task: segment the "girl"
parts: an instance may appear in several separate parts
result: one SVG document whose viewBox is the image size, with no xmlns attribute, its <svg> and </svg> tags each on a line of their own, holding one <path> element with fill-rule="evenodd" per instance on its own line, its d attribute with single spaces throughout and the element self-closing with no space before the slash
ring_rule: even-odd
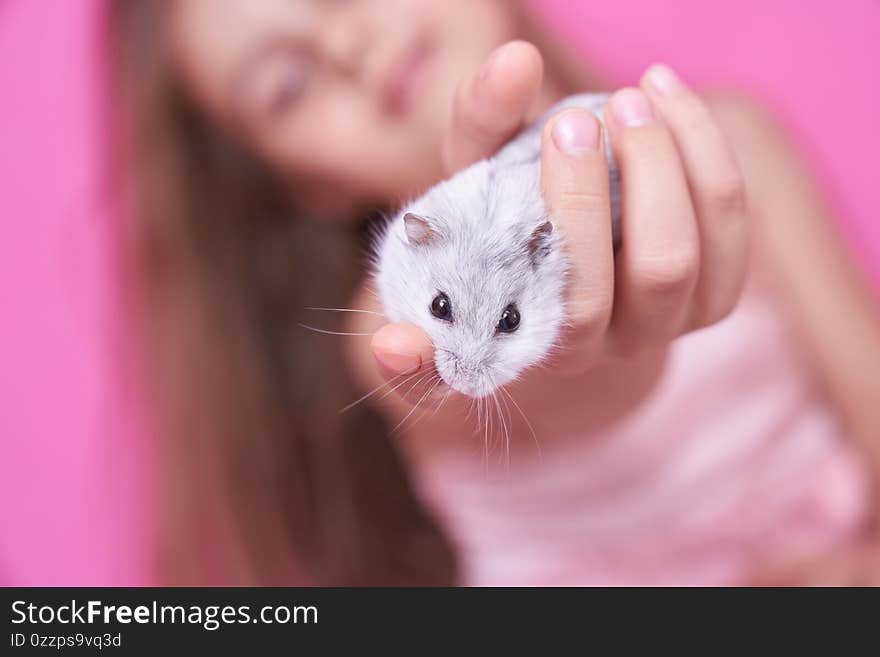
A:
<svg viewBox="0 0 880 657">
<path fill-rule="evenodd" d="M 873 372 L 880 371 L 880 316 L 833 235 L 826 207 L 783 137 L 763 112 L 732 96 L 697 96 L 666 66 L 651 67 L 637 87 L 617 91 L 606 110 L 607 133 L 590 113 L 569 110 L 553 117 L 543 135 L 542 188 L 575 265 L 568 289 L 571 324 L 558 358 L 526 373 L 480 418 L 454 394 L 432 395 L 431 344 L 415 326 L 382 324 L 361 257 L 380 213 L 473 161 L 490 155 L 524 124 L 568 93 L 608 88 L 548 37 L 524 8 L 490 0 L 214 1 L 130 2 L 117 4 L 113 24 L 125 101 L 123 170 L 132 180 L 133 250 L 144 292 L 163 430 L 161 577 L 169 583 L 470 584 L 736 584 L 801 559 L 841 553 L 867 536 L 873 507 L 869 475 L 880 463 Z M 614 260 L 610 240 L 604 140 L 615 149 L 624 182 L 624 247 Z M 374 336 L 333 338 L 300 327 L 319 324 L 322 329 Z M 321 313 L 313 307 L 361 310 Z"/>
</svg>

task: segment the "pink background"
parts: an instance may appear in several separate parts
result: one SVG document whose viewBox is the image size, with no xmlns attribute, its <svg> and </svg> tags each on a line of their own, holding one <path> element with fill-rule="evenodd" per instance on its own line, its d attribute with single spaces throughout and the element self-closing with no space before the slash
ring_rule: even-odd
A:
<svg viewBox="0 0 880 657">
<path fill-rule="evenodd" d="M 151 534 L 149 433 L 129 360 L 123 356 L 126 312 L 121 288 L 113 200 L 102 192 L 103 147 L 107 132 L 99 36 L 100 0 L 54 3 L 7 0 L 0 5 L 0 227 L 0 308 L 2 312 L 0 395 L 0 584 L 140 584 L 150 582 L 147 567 Z M 632 83 L 649 63 L 660 60 L 673 65 L 695 85 L 733 85 L 761 96 L 793 129 L 841 216 L 841 227 L 858 259 L 880 285 L 880 227 L 877 211 L 880 93 L 875 67 L 880 58 L 880 3 L 872 0 L 850 0 L 844 5 L 818 1 L 679 2 L 540 0 L 565 37 L 617 84 Z"/>
</svg>

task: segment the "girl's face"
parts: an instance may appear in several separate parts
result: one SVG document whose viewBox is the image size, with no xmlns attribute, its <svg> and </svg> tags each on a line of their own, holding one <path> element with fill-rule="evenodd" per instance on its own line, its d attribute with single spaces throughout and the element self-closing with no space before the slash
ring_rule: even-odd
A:
<svg viewBox="0 0 880 657">
<path fill-rule="evenodd" d="M 415 194 L 441 176 L 439 144 L 449 119 L 455 87 L 464 76 L 476 70 L 495 46 L 513 37 L 514 27 L 508 0 L 192 0 L 174 0 L 169 16 L 174 60 L 196 99 L 211 116 L 234 129 L 311 204 L 331 208 L 354 202 L 399 200 Z"/>
</svg>

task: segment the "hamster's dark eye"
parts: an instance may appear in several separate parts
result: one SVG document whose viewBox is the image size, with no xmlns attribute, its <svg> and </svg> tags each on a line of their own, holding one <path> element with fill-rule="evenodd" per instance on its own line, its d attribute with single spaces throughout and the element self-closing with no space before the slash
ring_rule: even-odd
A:
<svg viewBox="0 0 880 657">
<path fill-rule="evenodd" d="M 519 326 L 521 317 L 518 310 L 514 304 L 510 304 L 504 310 L 497 326 L 497 330 L 501 332 L 508 333 L 515 331 Z"/>
<path fill-rule="evenodd" d="M 431 313 L 436 317 L 443 320 L 451 321 L 452 315 L 451 303 L 447 295 L 441 292 L 433 300 L 431 304 Z"/>
</svg>

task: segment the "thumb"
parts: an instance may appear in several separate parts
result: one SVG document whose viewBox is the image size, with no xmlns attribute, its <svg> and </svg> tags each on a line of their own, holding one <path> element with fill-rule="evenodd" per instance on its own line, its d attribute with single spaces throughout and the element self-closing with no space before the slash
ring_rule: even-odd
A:
<svg viewBox="0 0 880 657">
<path fill-rule="evenodd" d="M 540 91 L 543 74 L 543 59 L 534 45 L 523 41 L 512 41 L 496 49 L 481 69 L 465 80 L 458 87 L 453 104 L 451 126 L 442 144 L 442 155 L 446 171 L 451 174 L 478 160 L 491 156 L 520 128 Z"/>
<path fill-rule="evenodd" d="M 438 402 L 452 390 L 442 381 L 434 366 L 434 347 L 428 335 L 416 325 L 407 323 L 391 323 L 380 328 L 372 337 L 371 348 L 380 373 L 387 383 L 387 392 L 407 401 L 410 405 L 429 406 Z"/>
<path fill-rule="evenodd" d="M 423 364 L 433 360 L 433 346 L 428 335 L 416 325 L 407 323 L 391 323 L 383 326 L 374 334 L 371 343 L 371 348 L 374 356 L 383 373 L 393 376 L 415 372 L 421 368 Z"/>
</svg>

